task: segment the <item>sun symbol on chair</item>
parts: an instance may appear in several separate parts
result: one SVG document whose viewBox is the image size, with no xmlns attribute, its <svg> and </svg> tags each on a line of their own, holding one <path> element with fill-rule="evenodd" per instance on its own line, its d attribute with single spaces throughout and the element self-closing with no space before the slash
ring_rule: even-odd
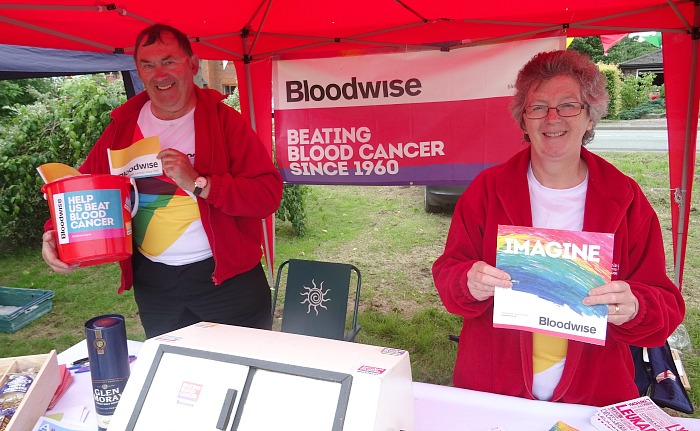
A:
<svg viewBox="0 0 700 431">
<path fill-rule="evenodd" d="M 319 306 L 325 309 L 328 308 L 322 304 L 331 300 L 324 297 L 331 289 L 327 289 L 324 293 L 323 288 L 323 281 L 319 284 L 321 285 L 317 287 L 314 279 L 312 279 L 313 288 L 302 286 L 308 291 L 299 293 L 307 298 L 301 302 L 301 304 L 308 303 L 307 314 L 309 314 L 312 306 L 313 307 L 317 316 L 318 316 L 318 308 Z"/>
</svg>

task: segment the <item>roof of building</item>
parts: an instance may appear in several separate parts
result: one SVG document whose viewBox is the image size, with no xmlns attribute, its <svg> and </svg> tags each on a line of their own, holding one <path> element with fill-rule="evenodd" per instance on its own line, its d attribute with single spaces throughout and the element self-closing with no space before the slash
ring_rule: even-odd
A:
<svg viewBox="0 0 700 431">
<path fill-rule="evenodd" d="M 619 67 L 622 69 L 633 69 L 641 67 L 655 66 L 662 67 L 663 65 L 663 60 L 662 51 L 660 48 L 659 50 L 651 52 L 641 56 L 619 63 Z"/>
</svg>

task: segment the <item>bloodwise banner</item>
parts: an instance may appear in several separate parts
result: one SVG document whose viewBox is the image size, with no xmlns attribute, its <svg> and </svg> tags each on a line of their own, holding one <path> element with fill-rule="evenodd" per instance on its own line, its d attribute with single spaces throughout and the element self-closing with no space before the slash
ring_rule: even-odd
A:
<svg viewBox="0 0 700 431">
<path fill-rule="evenodd" d="M 509 108 L 517 72 L 535 53 L 565 48 L 564 37 L 531 40 L 468 48 L 447 52 L 411 52 L 316 59 L 276 61 L 273 67 L 276 159 L 285 181 L 289 183 L 310 184 L 400 185 L 405 184 L 467 184 L 483 169 L 503 161 L 525 146 L 522 132 L 511 116 Z"/>
</svg>

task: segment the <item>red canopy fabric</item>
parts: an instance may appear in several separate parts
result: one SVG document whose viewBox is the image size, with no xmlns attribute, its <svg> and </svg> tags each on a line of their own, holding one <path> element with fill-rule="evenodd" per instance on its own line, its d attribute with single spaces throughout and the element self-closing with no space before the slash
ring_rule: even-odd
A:
<svg viewBox="0 0 700 431">
<path fill-rule="evenodd" d="M 682 281 L 690 211 L 690 199 L 692 192 L 696 154 L 696 146 L 698 119 L 698 102 L 700 98 L 700 70 L 697 66 L 698 56 L 700 50 L 698 40 L 675 34 L 663 35 L 663 46 L 667 117 L 668 127 L 672 225 L 676 274 L 676 284 L 680 286 Z"/>
<path fill-rule="evenodd" d="M 695 135 L 698 113 L 698 96 L 694 81 L 697 77 L 697 40 L 700 36 L 700 7 L 690 0 L 608 0 L 601 2 L 586 0 L 509 2 L 410 0 L 203 0 L 196 2 L 177 0 L 167 2 L 121 0 L 117 3 L 91 0 L 22 0 L 0 4 L 0 43 L 41 47 L 116 53 L 132 53 L 136 34 L 145 26 L 157 22 L 173 25 L 190 36 L 196 53 L 203 59 L 231 60 L 236 62 L 241 89 L 241 105 L 267 145 L 271 147 L 271 88 L 270 59 L 281 58 L 356 55 L 363 53 L 430 49 L 448 51 L 471 46 L 558 34 L 573 37 L 656 31 L 674 39 L 678 49 L 668 47 L 664 38 L 664 54 L 666 82 L 674 75 L 673 84 L 667 86 L 671 172 L 683 170 L 691 181 L 694 173 Z M 674 211 L 674 230 L 680 215 L 687 212 L 692 182 L 685 182 L 680 193 L 682 201 Z M 684 254 L 686 229 L 681 227 L 679 239 L 674 238 L 676 256 Z M 682 271 L 682 259 L 676 259 L 676 272 Z M 693 156 L 678 158 L 676 154 L 690 152 Z"/>
<path fill-rule="evenodd" d="M 608 0 L 604 2 L 533 0 L 525 2 L 436 1 L 432 0 L 304 0 L 203 0 L 199 2 L 176 0 L 165 2 L 122 0 L 118 2 L 87 0 L 22 0 L 0 6 L 0 42 L 8 44 L 107 52 L 132 52 L 135 35 L 143 27 L 156 21 L 173 25 L 195 39 L 195 51 L 204 59 L 241 60 L 247 56 L 254 60 L 281 54 L 350 53 L 368 49 L 454 48 L 540 35 L 556 30 L 565 30 L 568 37 L 626 33 L 638 31 L 688 32 L 687 23 L 692 22 L 695 9 L 692 1 L 642 0 Z"/>
</svg>

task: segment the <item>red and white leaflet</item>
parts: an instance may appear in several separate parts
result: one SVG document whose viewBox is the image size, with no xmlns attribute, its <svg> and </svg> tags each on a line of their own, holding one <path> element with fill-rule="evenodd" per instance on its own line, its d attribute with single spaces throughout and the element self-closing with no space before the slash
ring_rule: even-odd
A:
<svg viewBox="0 0 700 431">
<path fill-rule="evenodd" d="M 603 407 L 598 410 L 591 419 L 591 422 L 597 430 L 604 431 L 691 431 L 679 423 L 675 418 L 670 416 L 653 402 L 648 396 L 638 398 Z"/>
</svg>

